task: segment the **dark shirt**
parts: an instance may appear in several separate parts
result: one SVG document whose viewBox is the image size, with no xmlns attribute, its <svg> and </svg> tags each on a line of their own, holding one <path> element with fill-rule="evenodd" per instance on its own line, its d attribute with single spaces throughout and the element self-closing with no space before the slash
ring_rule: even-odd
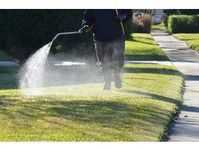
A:
<svg viewBox="0 0 199 150">
<path fill-rule="evenodd" d="M 115 9 L 97 9 L 95 10 L 87 10 L 84 12 L 83 25 L 88 25 L 91 27 L 94 34 L 94 36 L 95 40 L 102 41 L 110 41 L 118 39 L 124 39 L 125 37 L 125 33 L 123 33 L 121 25 L 121 21 L 124 23 L 127 19 L 131 17 L 131 11 L 129 10 L 124 9 L 122 10 L 118 10 L 118 16 Z"/>
</svg>

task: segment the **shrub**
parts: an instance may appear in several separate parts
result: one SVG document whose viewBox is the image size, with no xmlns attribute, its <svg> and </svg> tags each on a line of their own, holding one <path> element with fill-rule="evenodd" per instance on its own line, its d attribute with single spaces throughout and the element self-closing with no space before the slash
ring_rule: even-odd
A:
<svg viewBox="0 0 199 150">
<path fill-rule="evenodd" d="M 165 12 L 163 13 L 166 13 L 168 15 L 195 15 L 199 14 L 199 10 L 197 9 L 167 9 L 163 11 Z"/>
<path fill-rule="evenodd" d="M 147 14 L 144 14 L 138 17 L 134 17 L 133 20 L 132 26 L 131 29 L 132 27 L 132 32 L 141 33 L 150 33 L 151 29 L 151 20 L 152 22 L 151 18 L 151 15 Z"/>
<path fill-rule="evenodd" d="M 147 33 L 150 33 L 151 29 L 151 18 L 152 20 L 151 15 L 146 14 L 146 15 L 143 16 L 143 31 Z"/>
<path fill-rule="evenodd" d="M 199 15 L 171 15 L 170 17 L 169 15 L 168 22 L 168 31 L 172 33 L 194 33 L 199 32 Z"/>
<path fill-rule="evenodd" d="M 13 56 L 21 60 L 25 59 L 36 50 L 48 42 L 51 41 L 54 36 L 59 32 L 69 32 L 78 30 L 80 27 L 82 22 L 83 12 L 85 10 L 79 10 L 75 9 L 69 10 L 57 10 L 53 9 L 49 10 L 30 10 L 32 9 L 26 10 L 12 10 L 6 9 L 8 10 L 0 10 L 0 49 L 5 50 Z M 131 23 L 129 21 L 127 35 L 133 33 L 128 29 L 131 27 Z M 90 35 L 83 39 L 87 40 L 89 44 Z M 63 39 L 62 45 L 65 41 Z"/>
<path fill-rule="evenodd" d="M 164 9 L 164 14 L 165 12 L 166 16 L 164 20 L 164 24 L 167 28 L 168 26 L 168 19 L 170 15 L 195 15 L 199 14 L 199 10 L 197 9 L 166 9 L 165 11 Z"/>
<path fill-rule="evenodd" d="M 15 57 L 19 59 L 24 59 L 28 57 L 32 53 L 39 48 L 48 42 L 54 37 L 56 33 L 61 32 L 75 31 L 80 28 L 82 17 L 82 10 L 36 10 L 0 10 L 0 35 L 1 33 L 0 42 L 0 48 L 5 50 Z"/>
</svg>

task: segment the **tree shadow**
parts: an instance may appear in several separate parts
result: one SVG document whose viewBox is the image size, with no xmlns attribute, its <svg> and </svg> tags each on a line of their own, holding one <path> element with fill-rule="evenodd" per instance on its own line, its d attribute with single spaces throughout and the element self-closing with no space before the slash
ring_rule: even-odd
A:
<svg viewBox="0 0 199 150">
<path fill-rule="evenodd" d="M 165 60 L 163 61 L 168 61 L 168 59 L 165 55 L 161 55 L 155 54 L 151 53 L 153 54 L 143 55 L 145 54 L 138 54 L 140 55 L 134 54 L 130 55 L 128 54 L 125 55 L 125 59 L 130 61 L 131 60 L 137 61 L 136 60 L 144 61 L 149 60 L 147 61 L 152 60 L 158 60 L 156 61 L 161 60 L 161 61 Z"/>
<path fill-rule="evenodd" d="M 185 75 L 185 79 L 189 81 L 199 81 L 199 75 Z"/>
<path fill-rule="evenodd" d="M 182 105 L 181 107 L 182 111 L 194 112 L 199 113 L 199 107 L 192 106 Z"/>
<path fill-rule="evenodd" d="M 153 99 L 153 100 L 162 101 L 175 104 L 177 105 L 181 104 L 181 101 L 177 99 L 175 99 L 168 97 L 162 96 L 160 95 L 147 92 L 138 91 L 134 90 L 123 90 L 120 92 L 133 93 L 144 96 L 145 97 L 149 97 Z"/>
<path fill-rule="evenodd" d="M 128 37 L 127 41 L 134 41 L 136 39 L 132 36 L 134 35 L 132 35 Z M 148 40 L 153 41 L 150 37 L 142 36 L 140 36 L 140 38 Z"/>
<path fill-rule="evenodd" d="M 160 74 L 171 75 L 175 75 L 182 76 L 182 74 L 178 71 L 174 69 L 162 68 L 147 68 L 131 67 L 125 67 L 124 71 L 128 73 L 149 73 Z"/>
<path fill-rule="evenodd" d="M 75 100 L 67 101 L 57 100 L 57 98 L 49 97 L 47 102 L 42 100 L 35 102 L 21 102 L 21 108 L 14 111 L 9 111 L 10 107 L 15 107 L 12 105 L 5 105 L 2 107 L 0 107 L 0 112 L 8 117 L 8 119 L 14 123 L 17 126 L 23 127 L 30 126 L 32 121 L 39 119 L 50 124 L 54 124 L 58 125 L 61 130 L 64 127 L 68 127 L 69 125 L 63 121 L 59 121 L 48 119 L 46 118 L 53 117 L 59 118 L 59 120 L 68 120 L 79 123 L 83 125 L 88 124 L 92 125 L 93 124 L 97 124 L 104 128 L 110 128 L 118 130 L 123 129 L 131 129 L 133 125 L 139 126 L 143 126 L 143 130 L 153 133 L 155 131 L 151 128 L 148 128 L 147 125 L 152 124 L 160 126 L 160 123 L 167 123 L 169 115 L 165 110 L 157 107 L 151 106 L 145 107 L 147 106 L 139 106 L 123 103 L 125 102 L 111 101 L 105 100 L 101 101 L 95 100 L 90 101 L 86 100 Z M 106 132 L 102 134 L 107 134 Z M 23 121 L 19 120 L 23 119 Z"/>
<path fill-rule="evenodd" d="M 150 45 L 156 45 L 158 44 L 154 44 L 152 40 L 149 38 L 145 38 L 147 37 L 141 39 L 146 39 L 151 41 L 149 42 L 145 41 L 131 38 L 131 39 L 126 40 L 129 41 L 145 44 Z"/>
</svg>

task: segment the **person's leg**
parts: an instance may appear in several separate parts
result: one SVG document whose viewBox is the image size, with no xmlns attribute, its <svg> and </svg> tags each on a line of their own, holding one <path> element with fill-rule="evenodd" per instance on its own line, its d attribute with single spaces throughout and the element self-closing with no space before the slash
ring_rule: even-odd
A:
<svg viewBox="0 0 199 150">
<path fill-rule="evenodd" d="M 102 42 L 98 41 L 95 41 L 95 47 L 96 55 L 98 63 L 100 62 L 102 66 L 103 70 L 104 80 L 105 82 L 104 89 L 107 90 L 111 89 L 111 82 L 112 78 L 111 65 L 110 60 L 111 56 L 108 48 L 107 43 Z"/>
<path fill-rule="evenodd" d="M 125 41 L 123 40 L 118 40 L 114 42 L 113 47 L 113 52 L 112 56 L 113 64 L 113 70 L 115 85 L 116 88 L 121 88 L 122 86 L 121 73 L 124 63 L 124 57 Z"/>
<path fill-rule="evenodd" d="M 104 48 L 103 50 L 104 45 L 103 42 L 98 41 L 94 41 L 95 50 L 97 62 L 99 65 L 99 63 L 102 64 L 104 56 Z"/>
<path fill-rule="evenodd" d="M 112 52 L 113 52 L 110 46 L 110 45 L 109 41 L 107 44 L 106 42 L 103 48 L 104 48 L 104 56 L 102 64 L 103 66 L 104 77 L 105 83 L 104 88 L 105 90 L 109 90 L 111 89 L 112 73 Z"/>
</svg>

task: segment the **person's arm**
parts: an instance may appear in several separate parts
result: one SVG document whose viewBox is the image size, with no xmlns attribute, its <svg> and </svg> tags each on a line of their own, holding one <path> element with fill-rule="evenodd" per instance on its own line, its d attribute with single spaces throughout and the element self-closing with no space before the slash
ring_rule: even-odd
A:
<svg viewBox="0 0 199 150">
<path fill-rule="evenodd" d="M 83 32 L 87 32 L 91 30 L 92 30 L 93 26 L 95 22 L 94 13 L 93 15 L 93 10 L 85 10 L 83 16 L 82 24 L 82 28 L 78 31 Z"/>
<path fill-rule="evenodd" d="M 85 10 L 83 16 L 82 25 L 86 25 L 91 26 L 93 25 L 95 21 L 94 17 L 93 10 Z"/>
</svg>

